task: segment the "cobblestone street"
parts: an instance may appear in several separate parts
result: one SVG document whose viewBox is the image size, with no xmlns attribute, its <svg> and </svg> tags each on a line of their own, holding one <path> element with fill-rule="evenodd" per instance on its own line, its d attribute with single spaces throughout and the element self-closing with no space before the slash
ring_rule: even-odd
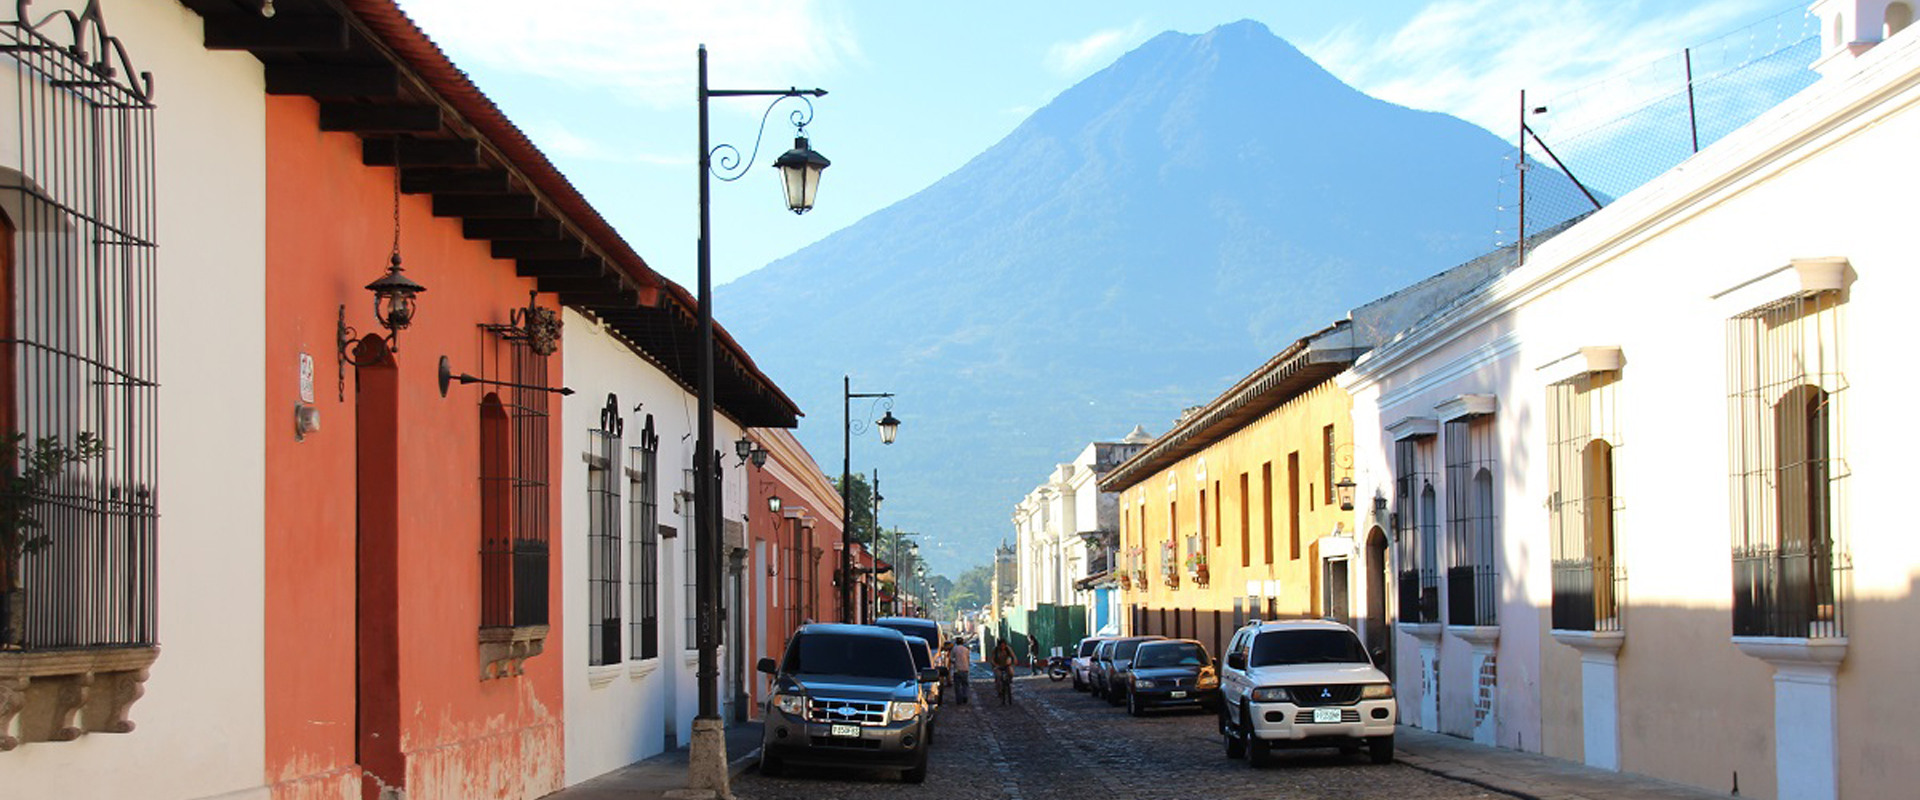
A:
<svg viewBox="0 0 1920 800">
<path fill-rule="evenodd" d="M 1256 771 L 1244 760 L 1227 760 L 1213 715 L 1197 711 L 1158 712 L 1141 719 L 1129 718 L 1124 710 L 1072 689 L 1070 682 L 1054 683 L 1042 677 L 1017 680 L 1015 705 L 1004 707 L 979 691 L 992 683 L 975 679 L 973 704 L 941 708 L 928 780 L 923 786 L 903 784 L 892 772 L 831 770 L 797 767 L 778 779 L 751 772 L 734 783 L 735 794 L 749 800 L 853 798 L 1100 798 L 1104 800 L 1214 798 L 1491 798 L 1503 796 L 1401 765 L 1373 766 L 1362 755 L 1342 756 L 1332 750 L 1276 751 L 1273 765 Z"/>
</svg>

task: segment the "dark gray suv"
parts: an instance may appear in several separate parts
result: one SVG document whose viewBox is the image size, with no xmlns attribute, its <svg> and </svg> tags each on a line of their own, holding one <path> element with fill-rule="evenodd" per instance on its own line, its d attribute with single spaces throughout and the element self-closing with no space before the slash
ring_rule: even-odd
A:
<svg viewBox="0 0 1920 800">
<path fill-rule="evenodd" d="M 937 671 L 917 669 L 905 637 L 899 631 L 871 626 L 814 623 L 800 628 L 789 641 L 783 660 L 762 658 L 758 670 L 774 676 L 773 691 L 766 704 L 760 773 L 770 776 L 780 775 L 787 763 L 848 767 L 901 769 L 904 781 L 921 784 L 926 779 L 929 712 L 922 697 L 921 681 L 937 680 Z"/>
</svg>

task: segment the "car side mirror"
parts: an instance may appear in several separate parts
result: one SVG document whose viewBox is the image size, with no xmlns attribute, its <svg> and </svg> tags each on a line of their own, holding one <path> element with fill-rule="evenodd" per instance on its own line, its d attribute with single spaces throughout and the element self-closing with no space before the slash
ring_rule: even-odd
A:
<svg viewBox="0 0 1920 800">
<path fill-rule="evenodd" d="M 757 663 L 757 671 L 771 675 L 777 674 L 777 665 L 774 659 L 770 658 L 761 658 Z"/>
<path fill-rule="evenodd" d="M 939 681 L 939 671 L 933 667 L 919 670 L 918 680 L 923 683 L 932 683 Z"/>
<path fill-rule="evenodd" d="M 1228 654 L 1226 660 L 1228 667 L 1237 670 L 1244 670 L 1246 667 L 1246 654 L 1237 652 Z"/>
<path fill-rule="evenodd" d="M 1386 663 L 1387 654 L 1385 647 L 1376 647 L 1369 654 L 1374 664 L 1377 666 Z"/>
</svg>

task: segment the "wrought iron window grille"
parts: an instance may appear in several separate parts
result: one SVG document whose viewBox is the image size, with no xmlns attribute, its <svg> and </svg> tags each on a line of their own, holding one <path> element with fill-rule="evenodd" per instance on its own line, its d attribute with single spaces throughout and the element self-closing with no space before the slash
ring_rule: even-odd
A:
<svg viewBox="0 0 1920 800">
<path fill-rule="evenodd" d="M 1598 371 L 1547 386 L 1549 495 L 1548 508 L 1551 517 L 1552 627 L 1556 630 L 1606 632 L 1621 632 L 1627 577 L 1618 549 L 1618 526 L 1624 506 L 1615 492 L 1615 451 L 1624 444 L 1617 411 L 1619 373 Z"/>
<path fill-rule="evenodd" d="M 639 660 L 657 658 L 659 654 L 659 557 L 660 527 L 658 523 L 658 457 L 659 441 L 652 414 L 644 417 L 638 445 L 629 449 L 634 465 L 630 472 L 629 544 L 632 615 L 629 646 L 632 657 Z"/>
<path fill-rule="evenodd" d="M 1846 301 L 1842 291 L 1830 290 L 1796 295 L 1752 310 L 1728 320 L 1729 433 L 1732 486 L 1733 633 L 1740 636 L 1826 638 L 1846 636 L 1845 611 L 1851 568 L 1846 508 L 1850 471 L 1846 458 L 1848 380 L 1843 366 Z"/>
<path fill-rule="evenodd" d="M 624 632 L 620 568 L 621 553 L 619 468 L 623 449 L 624 421 L 617 396 L 610 392 L 600 417 L 600 428 L 589 430 L 588 475 L 589 523 L 588 527 L 589 575 L 588 644 L 590 665 L 616 664 L 623 660 L 622 636 Z"/>
<path fill-rule="evenodd" d="M 482 486 L 483 500 L 482 571 L 482 628 L 548 625 L 548 569 L 552 504 L 549 488 L 551 416 L 546 357 L 536 354 L 524 340 L 504 336 L 500 326 L 480 326 L 481 377 L 473 381 L 505 390 L 482 394 Z"/>
<path fill-rule="evenodd" d="M 1497 500 L 1499 475 L 1496 454 L 1494 415 L 1480 414 L 1451 420 L 1445 424 L 1446 474 L 1448 513 L 1447 623 L 1456 626 L 1489 626 L 1497 624 L 1498 596 L 1498 521 Z"/>
<path fill-rule="evenodd" d="M 1439 585 L 1437 569 L 1437 518 L 1432 460 L 1433 438 L 1428 436 L 1398 440 L 1395 447 L 1395 502 L 1398 509 L 1392 516 L 1399 561 L 1398 588 L 1399 617 L 1404 623 L 1434 623 L 1439 621 Z"/>
</svg>

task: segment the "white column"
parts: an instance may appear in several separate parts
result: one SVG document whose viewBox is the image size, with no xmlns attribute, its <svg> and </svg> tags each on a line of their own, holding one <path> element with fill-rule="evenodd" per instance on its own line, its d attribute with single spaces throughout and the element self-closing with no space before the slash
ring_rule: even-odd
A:
<svg viewBox="0 0 1920 800">
<path fill-rule="evenodd" d="M 1837 670 L 1846 653 L 1847 640 L 1764 637 L 1734 637 L 1733 641 L 1746 654 L 1764 660 L 1774 668 L 1776 796 L 1800 800 L 1838 800 L 1837 769 Z"/>
<path fill-rule="evenodd" d="M 1419 643 L 1420 671 L 1420 705 L 1418 709 L 1417 726 L 1424 730 L 1439 731 L 1439 707 L 1438 644 L 1442 627 L 1436 623 L 1403 623 L 1399 626 L 1403 631 L 1415 637 Z"/>
<path fill-rule="evenodd" d="M 1500 631 L 1499 626 L 1448 626 L 1448 630 L 1469 644 L 1472 668 L 1468 684 L 1473 697 L 1473 741 L 1485 745 L 1497 745 L 1498 703 L 1499 699 L 1497 673 L 1498 667 L 1496 648 Z"/>
<path fill-rule="evenodd" d="M 1585 763 L 1590 766 L 1619 771 L 1618 676 L 1617 655 L 1625 636 L 1620 632 L 1553 631 L 1553 639 L 1580 651 L 1582 664 L 1581 672 L 1582 722 Z"/>
</svg>

